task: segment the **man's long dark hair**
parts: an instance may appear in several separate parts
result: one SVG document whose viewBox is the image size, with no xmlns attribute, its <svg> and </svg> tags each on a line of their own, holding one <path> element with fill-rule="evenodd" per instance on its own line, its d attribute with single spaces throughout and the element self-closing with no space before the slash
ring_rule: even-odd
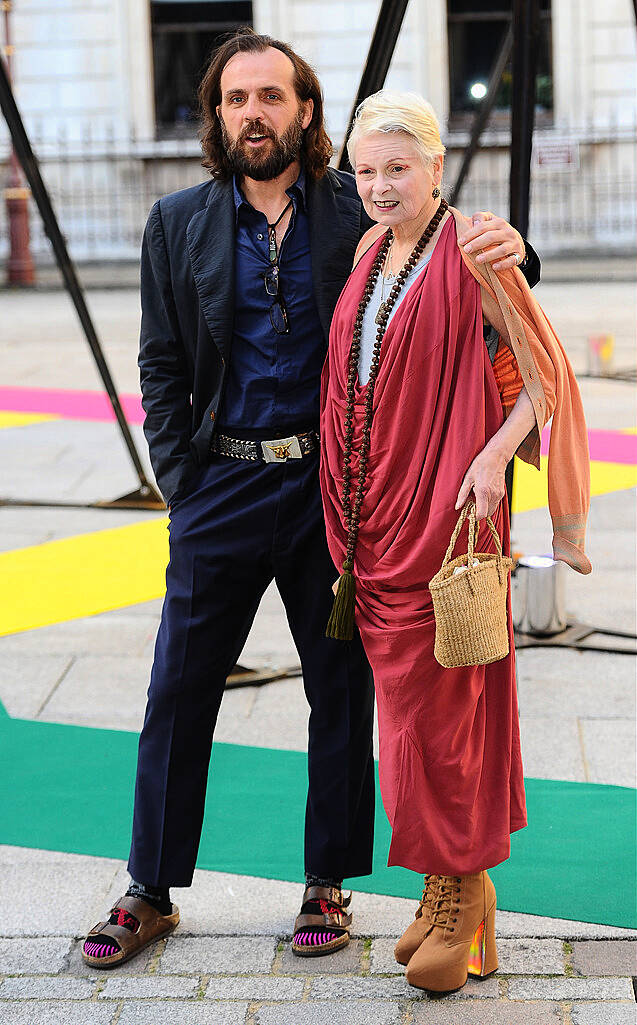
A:
<svg viewBox="0 0 637 1025">
<path fill-rule="evenodd" d="M 261 53 L 270 48 L 278 49 L 288 57 L 294 66 L 294 87 L 298 100 L 303 103 L 311 99 L 313 103 L 313 114 L 310 124 L 304 132 L 301 159 L 307 174 L 316 180 L 324 175 L 333 152 L 332 143 L 325 130 L 322 91 L 318 78 L 309 64 L 293 51 L 288 44 L 265 35 L 259 35 L 249 28 L 244 28 L 220 45 L 213 53 L 198 91 L 201 126 L 200 137 L 204 157 L 202 163 L 215 179 L 228 180 L 232 174 L 232 168 L 225 150 L 220 122 L 216 110 L 222 100 L 220 83 L 223 70 L 230 59 L 239 52 Z"/>
</svg>

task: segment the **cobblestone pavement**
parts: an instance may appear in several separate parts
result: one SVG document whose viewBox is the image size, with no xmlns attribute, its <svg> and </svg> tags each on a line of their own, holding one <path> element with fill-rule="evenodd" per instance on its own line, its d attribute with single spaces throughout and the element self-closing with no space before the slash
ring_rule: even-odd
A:
<svg viewBox="0 0 637 1025">
<path fill-rule="evenodd" d="M 113 973 L 87 971 L 80 958 L 80 940 L 67 936 L 0 940 L 0 1021 L 5 1025 L 147 1025 L 299 1025 L 405 1025 L 422 1022 L 437 1025 L 635 1025 L 635 1004 L 632 979 L 637 946 L 634 940 L 581 940 L 514 938 L 499 940 L 500 970 L 486 980 L 471 980 L 460 992 L 437 998 L 409 987 L 392 955 L 393 938 L 354 939 L 347 949 L 328 958 L 302 960 L 294 957 L 281 937 L 175 936 L 158 943 L 134 962 Z"/>
<path fill-rule="evenodd" d="M 181 910 L 182 922 L 174 935 L 153 945 L 125 965 L 105 973 L 86 968 L 80 956 L 81 942 L 89 927 L 122 892 L 127 878 L 124 863 L 116 860 L 0 846 L 0 904 L 4 910 L 0 941 L 0 1024 L 9 1025 L 227 1025 L 491 1025 L 635 1025 L 636 1008 L 632 977 L 637 973 L 637 932 L 621 928 L 497 911 L 499 971 L 486 980 L 471 979 L 460 992 L 436 997 L 410 987 L 392 954 L 395 940 L 416 909 L 412 900 L 355 892 L 353 902 L 355 931 L 349 947 L 327 958 L 301 959 L 293 956 L 288 942 L 301 891 L 300 884 L 197 870 L 192 888 L 171 891 Z"/>
</svg>

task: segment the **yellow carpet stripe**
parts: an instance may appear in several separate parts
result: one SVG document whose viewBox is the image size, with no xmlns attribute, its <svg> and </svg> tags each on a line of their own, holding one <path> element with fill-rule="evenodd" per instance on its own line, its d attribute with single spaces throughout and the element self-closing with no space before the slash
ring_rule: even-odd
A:
<svg viewBox="0 0 637 1025">
<path fill-rule="evenodd" d="M 28 413 L 9 411 L 0 411 L 0 429 L 6 428 L 21 427 L 31 424 L 60 419 L 59 415 L 51 414 Z"/>
<path fill-rule="evenodd" d="M 45 543 L 0 554 L 0 635 L 10 634 L 143 602 L 162 596 L 165 589 L 165 569 L 168 559 L 167 519 L 163 518 Z"/>
<path fill-rule="evenodd" d="M 42 544 L 0 554 L 0 636 L 95 614 L 151 600 L 163 596 L 165 585 L 164 573 L 168 558 L 167 519 L 161 518 Z M 543 456 L 540 472 L 517 460 L 514 483 L 513 512 L 518 513 L 544 507 L 547 503 L 547 460 Z M 593 461 L 591 465 L 592 495 L 600 495 L 637 486 L 637 466 Z"/>
<path fill-rule="evenodd" d="M 515 463 L 514 483 L 512 509 L 514 514 L 544 507 L 548 504 L 547 457 L 542 456 L 540 471 L 516 458 Z M 637 466 L 628 464 L 591 461 L 591 495 L 594 496 L 631 488 L 637 486 Z"/>
</svg>

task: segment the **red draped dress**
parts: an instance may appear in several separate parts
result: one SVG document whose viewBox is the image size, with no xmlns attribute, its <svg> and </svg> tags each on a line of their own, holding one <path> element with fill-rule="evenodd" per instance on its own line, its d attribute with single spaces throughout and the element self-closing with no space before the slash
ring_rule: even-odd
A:
<svg viewBox="0 0 637 1025">
<path fill-rule="evenodd" d="M 480 289 L 463 262 L 457 244 L 454 219 L 450 216 L 443 226 L 428 265 L 411 287 L 386 329 L 375 390 L 368 472 L 355 559 L 356 621 L 375 677 L 380 739 L 379 768 L 382 799 L 393 830 L 388 863 L 425 873 L 466 875 L 493 866 L 510 856 L 510 833 L 526 825 L 510 606 L 508 611 L 511 646 L 509 657 L 487 666 L 445 669 L 435 661 L 433 651 L 435 628 L 429 582 L 440 566 L 458 515 L 453 506 L 468 466 L 503 423 L 502 404 L 484 341 Z M 321 483 L 330 553 L 339 572 L 344 561 L 347 535 L 341 503 L 348 358 L 357 308 L 381 239 L 361 259 L 344 288 L 334 314 L 322 384 L 321 427 Z M 355 492 L 366 386 L 356 382 L 351 495 Z M 509 522 L 504 502 L 493 518 L 507 552 L 509 545 Z M 479 550 L 494 550 L 486 525 L 481 525 Z M 459 543 L 466 542 L 466 525 Z"/>
</svg>

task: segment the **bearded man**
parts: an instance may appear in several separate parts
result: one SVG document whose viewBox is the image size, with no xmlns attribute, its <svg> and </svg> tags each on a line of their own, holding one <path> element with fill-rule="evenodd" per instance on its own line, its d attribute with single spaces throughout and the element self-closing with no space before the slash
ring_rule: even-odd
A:
<svg viewBox="0 0 637 1025">
<path fill-rule="evenodd" d="M 266 587 L 275 579 L 302 665 L 304 687 L 310 707 L 305 848 L 306 887 L 293 933 L 293 951 L 301 956 L 331 953 L 348 943 L 351 916 L 341 890 L 342 879 L 371 873 L 374 801 L 372 736 L 374 683 L 358 635 L 346 646 L 325 637 L 336 573 L 327 549 L 318 475 L 319 382 L 333 310 L 350 271 L 357 244 L 369 226 L 351 176 L 327 167 L 333 151 L 324 124 L 321 88 L 314 72 L 287 44 L 247 31 L 238 33 L 215 51 L 199 90 L 203 117 L 202 149 L 213 180 L 162 198 L 151 209 L 142 246 L 140 369 L 146 432 L 155 475 L 170 511 L 170 553 L 166 592 L 139 747 L 128 892 L 86 938 L 82 956 L 92 967 L 107 968 L 123 962 L 174 929 L 180 917 L 168 889 L 191 885 L 200 838 L 213 733 L 227 675 L 238 659 Z M 486 257 L 506 268 L 524 256 L 524 241 L 506 222 L 489 217 L 470 234 L 474 248 L 494 245 Z M 539 261 L 529 248 L 527 273 L 535 283 Z"/>
</svg>

